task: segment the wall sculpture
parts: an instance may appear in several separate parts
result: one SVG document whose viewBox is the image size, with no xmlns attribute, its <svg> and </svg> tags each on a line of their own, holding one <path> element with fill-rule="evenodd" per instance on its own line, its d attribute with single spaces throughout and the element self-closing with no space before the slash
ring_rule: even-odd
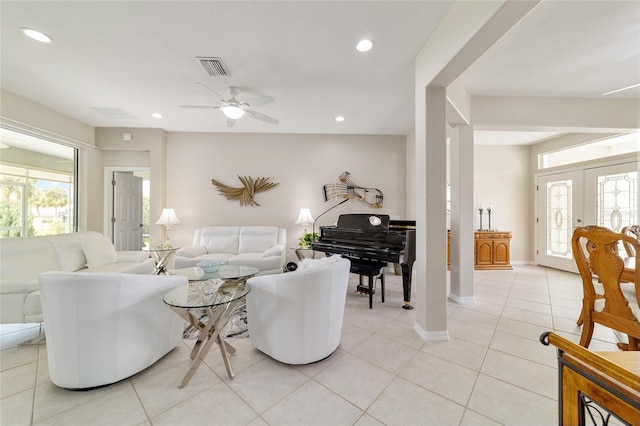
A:
<svg viewBox="0 0 640 426">
<path fill-rule="evenodd" d="M 211 181 L 213 185 L 217 187 L 218 191 L 228 199 L 231 200 L 239 200 L 241 206 L 248 205 L 255 206 L 253 205 L 261 206 L 253 198 L 256 193 L 265 191 L 279 184 L 270 182 L 269 183 L 269 178 L 264 178 L 260 177 L 256 179 L 244 176 L 238 176 L 238 179 L 242 182 L 243 186 L 239 188 L 225 185 L 213 179 Z"/>
<path fill-rule="evenodd" d="M 339 181 L 332 184 L 327 184 L 323 186 L 323 193 L 325 202 L 329 200 L 335 200 L 340 198 L 349 199 L 355 199 L 375 208 L 383 208 L 383 194 L 379 189 L 362 187 L 358 185 L 350 179 L 350 173 L 346 171 L 339 176 Z"/>
</svg>

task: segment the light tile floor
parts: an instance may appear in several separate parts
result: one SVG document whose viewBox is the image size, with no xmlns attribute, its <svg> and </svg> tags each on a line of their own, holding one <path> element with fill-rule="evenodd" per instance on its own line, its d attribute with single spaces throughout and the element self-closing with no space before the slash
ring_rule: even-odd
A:
<svg viewBox="0 0 640 426">
<path fill-rule="evenodd" d="M 373 309 L 369 311 L 367 297 L 355 292 L 357 277 L 353 276 L 348 293 L 341 345 L 335 353 L 321 362 L 304 366 L 288 366 L 275 361 L 252 348 L 249 339 L 236 339 L 232 343 L 239 350 L 231 357 L 237 377 L 230 381 L 217 351 L 210 352 L 186 388 L 178 389 L 177 384 L 190 366 L 189 352 L 192 341 L 188 340 L 150 368 L 129 379 L 113 385 L 85 392 L 74 392 L 58 388 L 49 381 L 46 345 L 16 346 L 16 342 L 38 335 L 38 325 L 1 326 L 0 425 L 311 425 L 557 425 L 557 373 L 554 348 L 539 344 L 540 334 L 551 329 L 577 343 L 581 329 L 574 323 L 580 311 L 581 286 L 577 275 L 537 266 L 515 266 L 513 271 L 476 271 L 474 276 L 477 304 L 464 306 L 448 301 L 448 324 L 450 340 L 445 342 L 423 342 L 414 331 L 415 311 L 402 310 L 401 277 L 387 273 L 386 304 L 381 304 L 377 293 Z M 598 326 L 590 348 L 596 350 L 617 350 L 618 335 Z"/>
</svg>

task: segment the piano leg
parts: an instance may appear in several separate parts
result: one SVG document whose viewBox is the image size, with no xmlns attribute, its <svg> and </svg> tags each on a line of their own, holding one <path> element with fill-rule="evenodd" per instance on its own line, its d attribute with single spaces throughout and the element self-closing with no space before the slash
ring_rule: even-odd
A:
<svg viewBox="0 0 640 426">
<path fill-rule="evenodd" d="M 384 266 L 381 270 L 380 276 L 381 284 L 381 303 L 384 303 L 385 301 L 385 281 Z"/>
<path fill-rule="evenodd" d="M 412 271 L 413 263 L 409 264 L 401 264 L 402 272 L 403 286 L 403 290 L 404 302 L 403 309 L 410 310 L 414 308 L 410 305 L 411 291 Z"/>
</svg>

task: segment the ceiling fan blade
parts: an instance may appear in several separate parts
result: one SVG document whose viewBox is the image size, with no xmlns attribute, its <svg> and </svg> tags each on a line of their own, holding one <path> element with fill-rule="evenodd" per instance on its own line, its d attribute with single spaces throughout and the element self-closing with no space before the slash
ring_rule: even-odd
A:
<svg viewBox="0 0 640 426">
<path fill-rule="evenodd" d="M 203 87 L 211 92 L 216 95 L 219 99 L 224 100 L 226 99 L 220 95 L 212 89 L 207 86 L 204 84 L 199 82 L 195 82 L 195 84 L 197 84 Z"/>
<path fill-rule="evenodd" d="M 183 108 L 197 108 L 216 109 L 220 109 L 220 107 L 219 106 L 203 105 L 181 105 L 178 107 Z"/>
<path fill-rule="evenodd" d="M 261 113 L 256 112 L 251 110 L 247 110 L 246 112 L 247 114 L 255 119 L 269 123 L 274 124 L 278 124 L 279 122 L 278 120 L 274 118 Z"/>
<path fill-rule="evenodd" d="M 253 107 L 258 106 L 265 105 L 269 103 L 274 102 L 274 98 L 271 96 L 264 95 L 266 96 L 261 96 L 248 99 L 241 101 L 244 103 L 246 103 Z"/>
<path fill-rule="evenodd" d="M 235 119 L 233 119 L 227 118 L 226 123 L 227 123 L 227 127 L 234 127 L 234 124 L 235 126 L 237 120 Z"/>
</svg>

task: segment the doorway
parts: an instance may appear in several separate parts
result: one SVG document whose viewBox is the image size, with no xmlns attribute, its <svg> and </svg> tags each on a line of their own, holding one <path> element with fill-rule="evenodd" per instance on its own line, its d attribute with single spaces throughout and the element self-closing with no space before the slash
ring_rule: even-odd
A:
<svg viewBox="0 0 640 426">
<path fill-rule="evenodd" d="M 105 216 L 104 232 L 112 241 L 117 250 L 126 250 L 135 251 L 149 245 L 149 201 L 150 193 L 149 168 L 105 168 Z"/>
<path fill-rule="evenodd" d="M 636 161 L 618 164 L 596 166 L 585 169 L 536 176 L 536 242 L 536 264 L 574 272 L 578 272 L 571 250 L 571 237 L 574 229 L 579 226 L 594 225 L 602 226 L 620 232 L 623 227 L 640 223 L 638 211 L 639 188 L 638 183 L 638 171 L 640 163 Z"/>
</svg>

